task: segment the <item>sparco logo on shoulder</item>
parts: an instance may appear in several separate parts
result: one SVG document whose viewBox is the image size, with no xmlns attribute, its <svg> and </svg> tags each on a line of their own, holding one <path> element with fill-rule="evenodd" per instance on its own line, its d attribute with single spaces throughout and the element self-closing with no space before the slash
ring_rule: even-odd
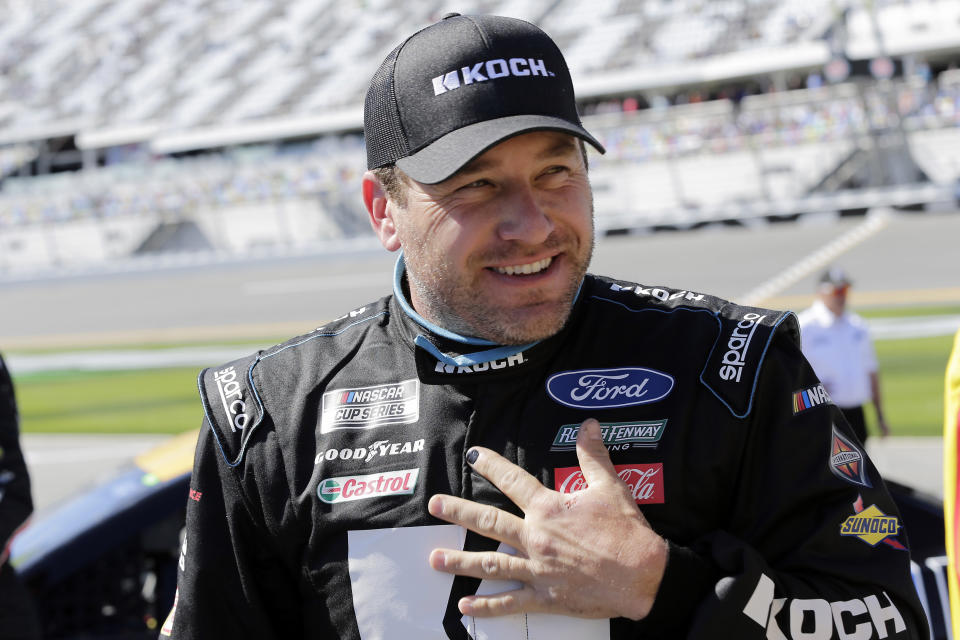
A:
<svg viewBox="0 0 960 640">
<path fill-rule="evenodd" d="M 236 372 L 233 366 L 214 372 L 214 378 L 216 382 L 223 408 L 230 422 L 231 431 L 243 430 L 249 419 L 245 410 L 246 404 L 242 390 L 238 381 Z"/>
<path fill-rule="evenodd" d="M 748 312 L 732 331 L 726 345 L 727 349 L 722 358 L 722 365 L 719 369 L 719 374 L 722 379 L 727 381 L 734 380 L 739 383 L 746 360 L 746 354 L 753 336 L 759 324 L 766 316 Z"/>
<path fill-rule="evenodd" d="M 558 403 L 575 408 L 592 409 L 613 408 L 652 403 L 665 398 L 671 391 L 674 385 L 674 378 L 667 374 L 651 369 L 635 367 L 611 369 L 592 369 L 571 371 L 555 374 L 548 379 L 546 386 L 549 395 Z"/>
<path fill-rule="evenodd" d="M 547 70 L 543 59 L 515 58 L 504 59 L 485 60 L 472 65 L 452 70 L 442 75 L 432 78 L 432 83 L 435 96 L 457 89 L 463 86 L 509 76 L 521 77 L 526 76 L 554 76 L 553 72 Z"/>
</svg>

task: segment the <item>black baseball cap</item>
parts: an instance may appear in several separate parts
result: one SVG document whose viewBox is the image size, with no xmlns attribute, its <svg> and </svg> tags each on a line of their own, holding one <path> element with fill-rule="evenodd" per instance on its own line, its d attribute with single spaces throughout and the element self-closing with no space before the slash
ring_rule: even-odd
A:
<svg viewBox="0 0 960 640">
<path fill-rule="evenodd" d="M 845 270 L 839 267 L 834 266 L 825 271 L 821 276 L 819 282 L 822 287 L 837 288 L 842 288 L 849 287 L 852 283 Z"/>
<path fill-rule="evenodd" d="M 364 120 L 368 169 L 394 164 L 417 182 L 431 184 L 443 181 L 486 150 L 509 137 L 530 131 L 547 130 L 566 132 L 583 139 L 603 154 L 603 146 L 584 129 L 577 113 L 572 82 L 564 58 L 554 41 L 537 26 L 522 20 L 500 16 L 451 14 L 409 37 L 388 55 L 374 76 L 365 99 Z"/>
</svg>

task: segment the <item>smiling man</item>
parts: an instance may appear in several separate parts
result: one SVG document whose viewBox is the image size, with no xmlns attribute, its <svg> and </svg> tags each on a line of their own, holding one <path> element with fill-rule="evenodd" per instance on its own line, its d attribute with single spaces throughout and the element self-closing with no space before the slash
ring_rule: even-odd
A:
<svg viewBox="0 0 960 640">
<path fill-rule="evenodd" d="M 604 150 L 579 122 L 567 65 L 554 42 L 534 25 L 508 17 L 451 15 L 406 39 L 381 63 L 364 105 L 368 164 L 361 191 L 374 230 L 387 250 L 400 252 L 391 294 L 308 334 L 199 375 L 205 418 L 197 449 L 175 605 L 160 635 L 177 638 L 514 639 L 736 638 L 815 639 L 926 638 L 927 626 L 911 580 L 906 532 L 880 477 L 800 352 L 793 314 L 740 306 L 697 292 L 636 284 L 586 274 L 594 244 L 586 147 Z"/>
<path fill-rule="evenodd" d="M 374 171 L 364 177 L 364 198 L 381 241 L 389 251 L 403 248 L 412 306 L 438 326 L 503 344 L 521 344 L 545 338 L 559 331 L 567 319 L 590 260 L 593 245 L 592 208 L 584 151 L 571 135 L 553 131 L 538 131 L 511 137 L 481 155 L 451 177 L 436 184 L 417 183 L 402 175 L 404 194 L 401 202 L 388 200 Z"/>
</svg>

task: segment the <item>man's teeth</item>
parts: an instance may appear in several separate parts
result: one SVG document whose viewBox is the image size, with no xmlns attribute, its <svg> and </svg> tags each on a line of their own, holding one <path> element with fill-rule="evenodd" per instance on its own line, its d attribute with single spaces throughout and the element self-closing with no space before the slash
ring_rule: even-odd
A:
<svg viewBox="0 0 960 640">
<path fill-rule="evenodd" d="M 553 258 L 549 257 L 542 260 L 528 264 L 503 267 L 495 267 L 494 269 L 499 273 L 507 275 L 527 275 L 537 273 L 547 268 L 551 263 Z"/>
</svg>

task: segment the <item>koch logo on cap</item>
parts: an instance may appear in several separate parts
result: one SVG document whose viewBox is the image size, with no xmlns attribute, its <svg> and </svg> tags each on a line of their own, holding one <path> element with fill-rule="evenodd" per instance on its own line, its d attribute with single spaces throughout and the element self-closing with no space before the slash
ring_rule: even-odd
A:
<svg viewBox="0 0 960 640">
<path fill-rule="evenodd" d="M 455 13 L 409 37 L 389 54 L 374 76 L 366 97 L 364 116 L 368 169 L 394 164 L 416 181 L 431 184 L 446 180 L 468 162 L 496 144 L 512 136 L 531 131 L 546 130 L 566 132 L 586 140 L 602 153 L 604 147 L 583 128 L 577 113 L 572 82 L 564 58 L 555 43 L 538 27 L 522 20 L 496 16 L 464 16 Z"/>
</svg>

